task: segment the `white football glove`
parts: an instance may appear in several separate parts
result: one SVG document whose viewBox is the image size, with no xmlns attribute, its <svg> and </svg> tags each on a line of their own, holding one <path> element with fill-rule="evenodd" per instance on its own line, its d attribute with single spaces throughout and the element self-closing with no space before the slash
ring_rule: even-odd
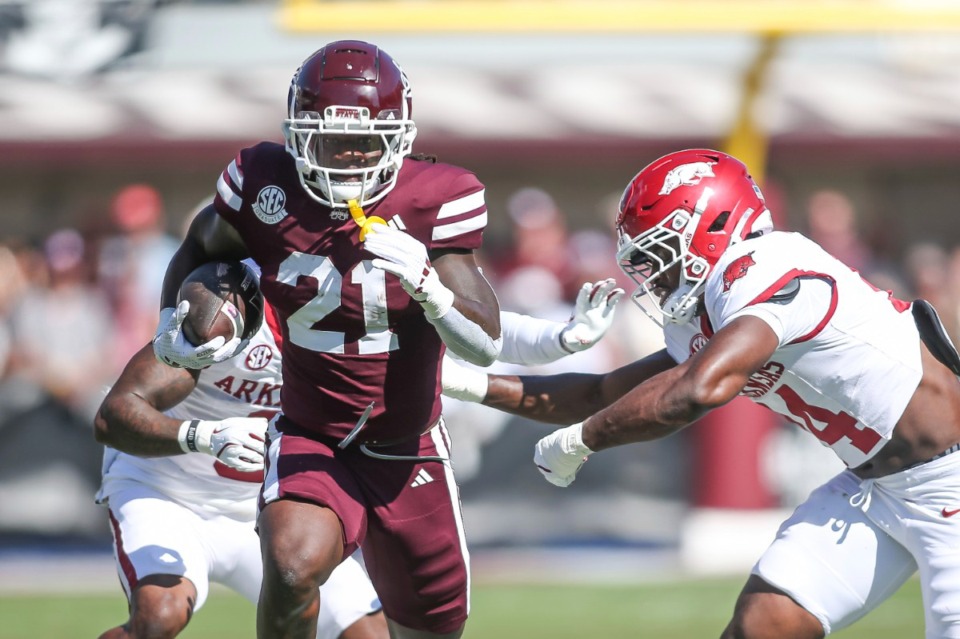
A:
<svg viewBox="0 0 960 639">
<path fill-rule="evenodd" d="M 593 451 L 584 444 L 581 437 L 582 422 L 574 425 L 560 429 L 544 437 L 537 442 L 533 460 L 538 469 L 548 482 L 560 487 L 567 487 L 573 482 L 578 471 Z"/>
<path fill-rule="evenodd" d="M 260 417 L 236 417 L 217 421 L 192 420 L 183 422 L 178 433 L 178 440 L 183 451 L 187 453 L 194 452 L 204 453 L 213 456 L 231 468 L 244 472 L 253 472 L 262 471 L 264 467 L 264 444 L 267 419 Z"/>
<path fill-rule="evenodd" d="M 461 362 L 445 353 L 442 362 L 442 371 L 441 375 L 442 391 L 445 396 L 464 401 L 479 403 L 486 397 L 489 380 L 486 372 L 466 367 Z"/>
<path fill-rule="evenodd" d="M 577 295 L 575 309 L 570 321 L 560 334 L 561 347 L 570 354 L 590 348 L 602 338 L 612 325 L 616 305 L 624 294 L 624 290 L 617 287 L 614 279 L 610 278 L 594 283 L 587 282 L 583 284 Z"/>
<path fill-rule="evenodd" d="M 455 294 L 441 282 L 437 273 L 431 265 L 426 248 L 421 242 L 407 233 L 386 225 L 376 224 L 368 228 L 364 245 L 365 249 L 378 257 L 372 261 L 372 266 L 397 276 L 406 292 L 415 300 L 419 302 L 430 320 L 443 317 L 453 305 Z"/>
<path fill-rule="evenodd" d="M 228 341 L 220 335 L 202 345 L 196 346 L 189 342 L 183 334 L 182 325 L 189 311 L 190 303 L 183 299 L 175 309 L 167 307 L 161 310 L 157 331 L 153 341 L 153 349 L 158 360 L 169 366 L 177 368 L 201 369 L 216 363 L 224 361 L 236 355 L 246 347 L 248 341 L 237 337 Z"/>
</svg>

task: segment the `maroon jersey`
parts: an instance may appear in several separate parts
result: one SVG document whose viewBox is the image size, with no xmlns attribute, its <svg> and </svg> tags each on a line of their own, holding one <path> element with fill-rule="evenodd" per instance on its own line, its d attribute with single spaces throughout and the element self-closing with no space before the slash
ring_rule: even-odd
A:
<svg viewBox="0 0 960 639">
<path fill-rule="evenodd" d="M 265 142 L 243 150 L 221 175 L 214 208 L 240 233 L 253 258 L 262 268 L 261 289 L 282 320 L 283 354 L 281 405 L 287 418 L 307 431 L 342 438 L 352 430 L 366 407 L 374 401 L 374 408 L 357 441 L 371 443 L 391 442 L 417 436 L 438 420 L 440 413 L 440 364 L 444 347 L 434 327 L 428 323 L 419 304 L 404 291 L 398 278 L 370 266 L 375 256 L 363 250 L 358 227 L 346 210 L 328 208 L 312 199 L 300 185 L 293 160 L 282 145 Z M 412 235 L 430 249 L 477 249 L 480 245 L 487 218 L 483 187 L 474 174 L 456 166 L 406 159 L 393 192 L 365 211 Z"/>
</svg>

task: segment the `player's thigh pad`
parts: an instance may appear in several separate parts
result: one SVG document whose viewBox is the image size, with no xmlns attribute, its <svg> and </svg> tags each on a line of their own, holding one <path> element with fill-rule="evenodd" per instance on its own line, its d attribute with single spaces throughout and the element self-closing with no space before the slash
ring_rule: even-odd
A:
<svg viewBox="0 0 960 639">
<path fill-rule="evenodd" d="M 111 494 L 109 498 L 109 514 L 114 540 L 114 551 L 120 580 L 128 596 L 143 578 L 152 575 L 174 575 L 188 578 L 198 591 L 194 610 L 201 608 L 209 592 L 209 572 L 210 558 L 202 538 L 204 520 L 195 513 L 147 487 L 129 487 Z"/>
<path fill-rule="evenodd" d="M 337 639 L 345 629 L 362 618 L 381 609 L 380 601 L 362 564 L 359 550 L 348 557 L 335 569 L 326 583 L 320 588 L 321 596 L 321 603 L 318 621 L 317 639 Z"/>
<path fill-rule="evenodd" d="M 775 539 L 753 568 L 753 573 L 785 592 L 820 621 L 827 633 L 846 627 L 876 607 L 898 589 L 915 571 L 917 566 L 910 553 L 867 516 L 861 508 L 851 505 L 851 498 L 860 492 L 860 480 L 846 470 L 815 490 L 780 527 Z"/>
<path fill-rule="evenodd" d="M 300 432 L 285 419 L 281 425 L 282 433 L 272 427 L 268 429 L 269 449 L 261 504 L 292 497 L 331 508 L 339 517 L 343 526 L 344 556 L 352 554 L 362 542 L 364 559 L 386 615 L 407 628 L 448 634 L 464 625 L 469 607 L 469 586 L 468 557 L 462 525 L 458 491 L 449 463 L 382 460 L 365 455 L 356 444 L 340 450 L 335 442 Z M 449 456 L 449 440 L 441 423 L 419 438 L 395 447 L 377 449 L 385 454 Z"/>
<path fill-rule="evenodd" d="M 337 448 L 336 444 L 299 431 L 281 416 L 284 421 L 283 433 L 276 428 L 276 420 L 270 423 L 267 432 L 268 445 L 263 487 L 260 500 L 260 508 L 278 499 L 293 498 L 329 508 L 340 518 L 344 543 L 343 554 L 346 558 L 358 549 L 366 530 L 367 520 L 366 501 L 358 483 L 355 472 L 349 465 L 355 455 L 368 460 L 354 445 L 345 451 Z"/>
<path fill-rule="evenodd" d="M 469 609 L 469 558 L 465 540 L 459 503 L 459 494 L 450 463 L 381 461 L 366 458 L 362 472 L 364 490 L 373 493 L 368 502 L 374 504 L 363 549 L 363 556 L 371 578 L 383 604 L 385 615 L 403 626 L 442 634 L 451 632 L 464 625 Z M 419 455 L 438 455 L 449 459 L 449 440 L 442 423 L 418 439 Z"/>
</svg>

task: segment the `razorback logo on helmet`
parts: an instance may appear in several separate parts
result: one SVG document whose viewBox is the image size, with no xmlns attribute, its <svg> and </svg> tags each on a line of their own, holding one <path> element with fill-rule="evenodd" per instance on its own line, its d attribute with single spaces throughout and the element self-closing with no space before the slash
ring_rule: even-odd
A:
<svg viewBox="0 0 960 639">
<path fill-rule="evenodd" d="M 681 186 L 690 186 L 698 184 L 705 177 L 715 177 L 712 167 L 715 163 L 709 162 L 693 162 L 695 163 L 684 164 L 669 171 L 664 180 L 663 185 L 658 195 L 668 195 Z"/>
<path fill-rule="evenodd" d="M 735 281 L 745 276 L 749 268 L 757 263 L 752 258 L 753 252 L 749 253 L 734 260 L 725 270 L 722 275 L 723 283 L 723 292 L 728 292 Z"/>
</svg>

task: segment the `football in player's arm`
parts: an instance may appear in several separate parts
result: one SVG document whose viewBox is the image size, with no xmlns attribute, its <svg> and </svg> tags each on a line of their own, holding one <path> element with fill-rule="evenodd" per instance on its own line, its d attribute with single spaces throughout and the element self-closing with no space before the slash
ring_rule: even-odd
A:
<svg viewBox="0 0 960 639">
<path fill-rule="evenodd" d="M 842 459 L 849 468 L 813 492 L 785 523 L 753 568 L 723 638 L 820 637 L 847 626 L 875 608 L 918 570 L 923 587 L 927 637 L 960 637 L 960 617 L 952 613 L 960 603 L 960 530 L 951 517 L 960 507 L 960 360 L 931 306 L 922 300 L 906 303 L 878 290 L 802 234 L 775 231 L 761 193 L 741 161 L 712 149 L 670 153 L 647 166 L 630 182 L 622 196 L 618 221 L 620 267 L 639 284 L 635 300 L 647 296 L 654 304 L 640 306 L 663 329 L 666 349 L 604 375 L 490 376 L 486 384 L 473 382 L 475 401 L 550 423 L 576 423 L 542 438 L 535 447 L 534 462 L 548 482 L 567 487 L 590 455 L 603 449 L 667 436 L 741 394 L 773 410 L 809 432 Z"/>
<path fill-rule="evenodd" d="M 267 322 L 248 321 L 247 347 L 236 357 L 198 371 L 161 364 L 149 343 L 132 358 L 104 400 L 95 419 L 95 438 L 106 445 L 102 484 L 97 500 L 108 507 L 118 573 L 129 602 L 129 620 L 101 634 L 104 639 L 179 635 L 206 600 L 210 581 L 220 582 L 256 603 L 262 577 L 259 539 L 255 531 L 255 518 L 264 465 L 263 451 L 267 418 L 277 412 L 280 388 L 280 353 Z M 349 557 L 324 584 L 316 637 L 323 639 L 386 639 L 388 633 L 376 594 L 357 557 Z"/>
<path fill-rule="evenodd" d="M 238 346 L 221 339 L 194 347 L 176 326 L 176 289 L 193 267 L 210 260 L 253 258 L 262 269 L 261 286 L 280 323 L 285 376 L 280 417 L 268 427 L 267 466 L 258 521 L 264 568 L 257 625 L 258 637 L 312 637 L 320 601 L 317 587 L 360 546 L 394 638 L 459 637 L 469 609 L 469 566 L 455 480 L 449 460 L 449 438 L 441 417 L 440 366 L 444 347 L 471 363 L 488 366 L 500 353 L 499 303 L 474 260 L 487 220 L 484 187 L 472 172 L 410 153 L 417 130 L 412 117 L 412 92 L 405 74 L 386 52 L 364 41 L 329 43 L 308 57 L 294 74 L 287 97 L 288 115 L 284 122 L 285 144 L 263 142 L 242 150 L 220 175 L 215 202 L 197 215 L 165 275 L 161 320 L 154 343 L 154 353 L 173 366 L 199 368 L 231 358 Z"/>
</svg>

